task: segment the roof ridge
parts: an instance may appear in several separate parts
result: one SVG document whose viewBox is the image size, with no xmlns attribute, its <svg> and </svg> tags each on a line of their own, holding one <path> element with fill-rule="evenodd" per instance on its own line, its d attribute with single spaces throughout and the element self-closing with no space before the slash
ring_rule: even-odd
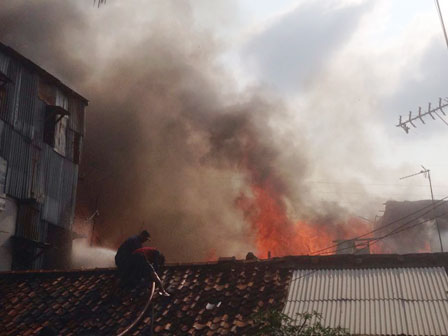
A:
<svg viewBox="0 0 448 336">
<path fill-rule="evenodd" d="M 237 259 L 200 262 L 167 263 L 166 268 L 201 267 L 211 266 L 215 267 L 236 266 L 264 264 L 277 264 L 282 267 L 297 270 L 308 270 L 361 269 L 376 269 L 399 268 L 426 268 L 443 267 L 448 268 L 448 252 L 441 253 L 437 253 L 397 254 L 378 254 L 354 255 L 350 254 L 342 255 L 328 255 L 324 256 L 316 255 L 303 255 L 276 257 L 269 259 L 261 259 L 253 260 Z M 114 267 L 106 268 L 92 268 L 41 270 L 31 270 L 1 271 L 0 276 L 9 275 L 32 274 L 60 274 L 77 273 L 100 272 L 113 272 L 117 269 Z"/>
</svg>

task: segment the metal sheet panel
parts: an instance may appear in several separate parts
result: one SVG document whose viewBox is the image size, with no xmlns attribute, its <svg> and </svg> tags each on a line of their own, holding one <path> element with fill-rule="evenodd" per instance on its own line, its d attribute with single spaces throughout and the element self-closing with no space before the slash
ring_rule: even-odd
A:
<svg viewBox="0 0 448 336">
<path fill-rule="evenodd" d="M 76 138 L 75 133 L 74 131 L 69 128 L 66 131 L 66 140 L 65 157 L 69 160 L 73 162 L 74 162 L 75 139 Z"/>
<path fill-rule="evenodd" d="M 78 172 L 78 166 L 64 158 L 53 150 L 50 146 L 44 145 L 42 168 L 44 178 L 45 192 L 44 202 L 42 212 L 42 219 L 52 224 L 68 229 L 70 229 L 73 218 L 75 202 L 75 196 Z"/>
<path fill-rule="evenodd" d="M 77 98 L 73 96 L 69 98 L 68 110 L 70 114 L 69 121 L 69 128 L 74 131 L 84 136 L 85 130 L 85 121 L 84 123 L 85 115 L 85 104 Z"/>
<path fill-rule="evenodd" d="M 34 137 L 34 126 L 36 118 L 38 98 L 37 94 L 38 86 L 38 76 L 27 69 L 17 62 L 11 61 L 8 67 L 7 75 L 14 81 L 6 85 L 6 98 L 0 110 L 0 118 L 10 125 L 21 134 L 31 139 Z"/>
<path fill-rule="evenodd" d="M 9 124 L 14 125 L 15 116 L 17 112 L 18 103 L 20 90 L 21 74 L 22 68 L 18 62 L 11 60 L 8 67 L 7 76 L 14 82 L 6 85 L 6 97 L 5 104 L 0 110 L 0 118 Z"/>
<path fill-rule="evenodd" d="M 43 219 L 53 224 L 57 225 L 59 220 L 59 208 L 60 190 L 59 186 L 62 179 L 62 172 L 63 158 L 59 155 L 48 145 L 44 145 L 43 154 L 43 160 L 41 168 L 43 171 L 45 190 L 44 202 L 42 210 L 42 219 Z"/>
<path fill-rule="evenodd" d="M 294 319 L 301 313 L 317 311 L 323 315 L 325 325 L 335 327 L 339 326 L 349 329 L 350 334 L 381 335 L 448 335 L 448 277 L 444 268 L 440 267 L 424 268 L 356 269 L 348 270 L 298 270 L 294 272 L 291 282 L 284 313 Z"/>
<path fill-rule="evenodd" d="M 37 106 L 38 76 L 25 68 L 21 69 L 20 87 L 18 87 L 19 92 L 16 103 L 17 107 L 14 123 L 14 128 L 28 138 L 33 138 L 34 134 L 34 130 L 35 116 L 37 112 Z"/>
<path fill-rule="evenodd" d="M 31 206 L 27 204 L 20 204 L 17 217 L 17 226 L 16 235 L 32 240 L 37 241 L 43 242 L 45 240 L 46 232 L 46 227 L 45 222 L 41 222 L 39 214 L 40 209 Z"/>
<path fill-rule="evenodd" d="M 68 117 L 64 115 L 56 124 L 55 130 L 54 145 L 54 149 L 61 155 L 65 157 L 66 153 L 67 139 L 67 131 Z"/>
<path fill-rule="evenodd" d="M 64 160 L 63 171 L 63 179 L 61 187 L 61 197 L 60 220 L 61 226 L 65 227 L 66 229 L 70 229 L 74 218 L 75 205 L 76 199 L 76 189 L 78 177 L 78 167 L 69 160 Z"/>
<path fill-rule="evenodd" d="M 8 68 L 10 60 L 9 56 L 5 55 L 4 53 L 0 52 L 0 72 L 7 74 L 8 72 Z"/>
<path fill-rule="evenodd" d="M 0 149 L 0 154 L 8 163 L 6 182 L 6 194 L 19 199 L 23 199 L 30 198 L 33 173 L 33 150 L 30 141 L 28 141 L 22 136 L 11 128 L 9 125 L 5 124 L 3 133 L 2 134 L 2 141 Z"/>
<path fill-rule="evenodd" d="M 45 125 L 46 112 L 47 104 L 41 100 L 37 98 L 36 99 L 36 112 L 34 118 L 34 134 L 33 139 L 36 143 L 40 143 L 43 142 L 43 137 Z"/>
<path fill-rule="evenodd" d="M 0 195 L 4 195 L 5 191 L 6 183 L 7 165 L 7 161 L 2 157 L 0 157 Z"/>
</svg>

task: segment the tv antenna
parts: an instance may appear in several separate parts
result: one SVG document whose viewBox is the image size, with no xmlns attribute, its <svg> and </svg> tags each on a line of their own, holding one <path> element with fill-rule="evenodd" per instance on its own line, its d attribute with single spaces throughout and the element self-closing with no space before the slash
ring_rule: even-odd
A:
<svg viewBox="0 0 448 336">
<path fill-rule="evenodd" d="M 426 124 L 424 118 L 429 115 L 433 120 L 437 119 L 433 116 L 435 115 L 441 120 L 448 126 L 448 122 L 438 113 L 441 112 L 445 117 L 446 115 L 444 108 L 448 108 L 448 98 L 439 98 L 438 106 L 432 107 L 431 103 L 428 104 L 427 111 L 423 112 L 421 107 L 419 107 L 417 116 L 412 116 L 412 111 L 409 111 L 409 115 L 408 115 L 407 119 L 403 120 L 404 119 L 400 114 L 399 121 L 396 127 L 401 127 L 407 134 L 412 127 L 417 128 L 414 122 L 415 121 L 419 120 L 422 124 Z"/>
</svg>

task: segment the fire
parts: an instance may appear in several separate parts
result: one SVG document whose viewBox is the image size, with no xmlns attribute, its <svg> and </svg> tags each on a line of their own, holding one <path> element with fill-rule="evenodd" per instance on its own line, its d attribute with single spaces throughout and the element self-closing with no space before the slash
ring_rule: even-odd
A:
<svg viewBox="0 0 448 336">
<path fill-rule="evenodd" d="M 274 256 L 278 256 L 304 254 L 309 254 L 314 251 L 332 244 L 332 238 L 327 232 L 323 231 L 319 227 L 310 225 L 302 221 L 294 223 L 287 215 L 286 206 L 281 196 L 275 193 L 271 185 L 269 183 L 264 186 L 258 185 L 253 185 L 252 188 L 253 197 L 251 198 L 245 195 L 241 195 L 237 200 L 237 204 L 243 211 L 253 230 L 256 234 L 256 242 L 257 255 L 262 257 L 267 256 L 269 251 Z"/>
<path fill-rule="evenodd" d="M 340 223 L 329 225 L 329 223 L 298 221 L 294 221 L 288 217 L 286 204 L 282 193 L 277 191 L 275 186 L 269 178 L 263 179 L 252 179 L 258 182 L 253 182 L 251 187 L 253 195 L 249 196 L 243 194 L 238 197 L 235 204 L 243 211 L 245 218 L 250 224 L 255 235 L 255 242 L 258 256 L 264 258 L 268 256 L 268 251 L 273 256 L 295 255 L 312 254 L 320 250 L 335 245 L 334 240 L 339 239 L 348 239 L 365 233 L 372 229 L 366 222 L 353 218 L 346 223 Z M 323 253 L 334 253 L 334 249 L 327 250 Z"/>
<path fill-rule="evenodd" d="M 218 258 L 217 252 L 215 248 L 209 250 L 205 259 L 207 261 L 216 261 Z"/>
<path fill-rule="evenodd" d="M 429 241 L 425 241 L 424 243 L 424 247 L 417 249 L 417 253 L 429 253 L 433 250 L 431 250 L 431 246 Z"/>
</svg>

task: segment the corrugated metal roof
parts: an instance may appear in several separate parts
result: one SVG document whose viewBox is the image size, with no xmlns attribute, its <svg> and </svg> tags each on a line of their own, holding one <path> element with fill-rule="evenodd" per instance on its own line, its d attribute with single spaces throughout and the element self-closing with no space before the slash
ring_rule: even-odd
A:
<svg viewBox="0 0 448 336">
<path fill-rule="evenodd" d="M 323 315 L 323 324 L 332 327 L 340 326 L 349 329 L 350 334 L 377 335 L 448 335 L 448 277 L 443 267 L 424 268 L 357 269 L 329 270 L 296 270 L 293 275 L 290 286 L 284 313 L 294 319 L 301 313 L 317 311 Z"/>
</svg>

